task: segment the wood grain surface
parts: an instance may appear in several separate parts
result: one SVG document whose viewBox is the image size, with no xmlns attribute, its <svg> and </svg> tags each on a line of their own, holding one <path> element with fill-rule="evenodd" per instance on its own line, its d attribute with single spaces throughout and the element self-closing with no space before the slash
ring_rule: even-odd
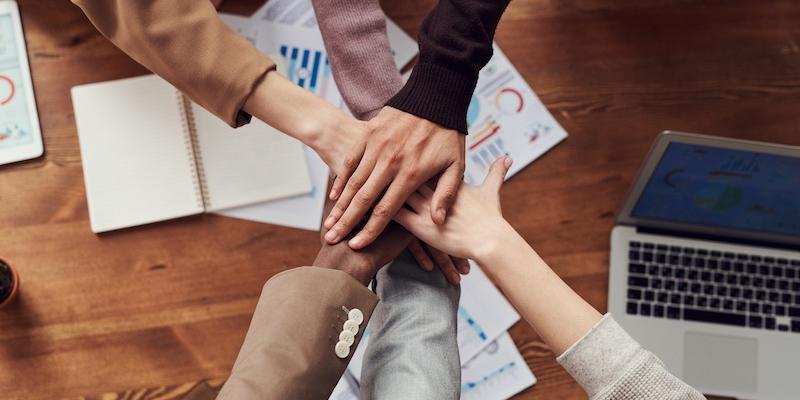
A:
<svg viewBox="0 0 800 400">
<path fill-rule="evenodd" d="M 217 388 L 228 374 L 240 346 L 263 283 L 274 273 L 311 262 L 319 245 L 316 233 L 208 215 L 193 217 L 102 235 L 90 233 L 81 161 L 69 89 L 74 85 L 139 75 L 147 72 L 98 34 L 76 6 L 67 1 L 20 0 L 46 152 L 41 159 L 0 167 L 0 256 L 19 270 L 22 284 L 16 305 L 0 311 L 0 399 L 86 398 L 91 399 L 176 399 L 202 380 Z M 663 130 L 670 129 L 800 145 L 800 1 L 776 0 L 513 0 L 498 29 L 496 41 L 570 135 L 568 139 L 509 181 L 502 197 L 506 217 L 571 286 L 602 312 L 606 309 L 609 235 L 617 210 L 654 137 Z M 586 397 L 531 328 L 522 322 L 512 328 L 512 337 L 540 381 L 517 399 L 568 399 Z M 384 1 L 386 12 L 412 35 L 434 0 Z M 248 15 L 260 1 L 227 0 L 222 9 Z"/>
</svg>

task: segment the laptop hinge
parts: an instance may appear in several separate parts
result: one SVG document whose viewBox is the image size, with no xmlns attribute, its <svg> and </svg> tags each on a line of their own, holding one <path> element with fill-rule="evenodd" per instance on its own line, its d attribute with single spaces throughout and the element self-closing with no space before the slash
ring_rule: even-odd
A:
<svg viewBox="0 0 800 400">
<path fill-rule="evenodd" d="M 764 247 L 794 251 L 800 251 L 800 246 L 796 245 L 749 239 L 737 237 L 715 235 L 665 229 L 642 227 L 636 227 L 637 233 L 662 235 L 663 236 L 673 236 L 688 239 L 695 239 L 720 242 L 730 244 L 738 244 L 752 246 Z"/>
</svg>

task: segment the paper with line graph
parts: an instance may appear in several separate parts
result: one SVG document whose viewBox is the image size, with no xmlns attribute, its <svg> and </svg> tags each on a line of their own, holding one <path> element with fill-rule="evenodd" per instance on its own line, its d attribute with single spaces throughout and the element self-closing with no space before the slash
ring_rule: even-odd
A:
<svg viewBox="0 0 800 400">
<path fill-rule="evenodd" d="M 480 184 L 484 179 L 493 160 L 505 154 L 515 159 L 506 179 L 512 176 L 568 136 L 566 131 L 560 126 L 498 46 L 494 44 L 494 55 L 480 73 L 478 83 L 470 103 L 467 115 L 468 132 L 466 147 L 466 162 L 465 181 L 471 184 Z"/>
</svg>

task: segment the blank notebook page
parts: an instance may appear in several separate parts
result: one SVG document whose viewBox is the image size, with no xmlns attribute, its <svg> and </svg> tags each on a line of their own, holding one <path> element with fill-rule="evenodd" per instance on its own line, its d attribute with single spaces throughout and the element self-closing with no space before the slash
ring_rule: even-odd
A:
<svg viewBox="0 0 800 400">
<path fill-rule="evenodd" d="M 174 88 L 156 75 L 73 87 L 72 94 L 83 164 L 92 231 L 100 232 L 190 215 L 203 212 L 202 198 L 198 194 L 191 150 L 187 145 L 179 99 Z"/>
<path fill-rule="evenodd" d="M 206 211 L 213 211 L 309 193 L 311 189 L 311 184 L 302 144 L 255 118 L 247 125 L 234 129 L 215 116 L 192 102 L 192 111 L 198 143 L 196 147 L 198 163 L 204 172 L 206 193 Z"/>
</svg>

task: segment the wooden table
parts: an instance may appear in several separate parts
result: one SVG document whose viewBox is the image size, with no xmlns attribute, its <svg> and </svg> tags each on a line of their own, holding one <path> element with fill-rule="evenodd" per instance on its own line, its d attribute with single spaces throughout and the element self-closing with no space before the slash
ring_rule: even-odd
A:
<svg viewBox="0 0 800 400">
<path fill-rule="evenodd" d="M 74 85 L 143 74 L 147 72 L 98 35 L 79 10 L 68 2 L 21 0 L 21 5 L 46 151 L 44 158 L 0 168 L 0 256 L 15 265 L 22 275 L 21 295 L 14 307 L 0 312 L 0 389 L 1 398 L 102 398 L 173 398 L 187 391 L 196 382 L 209 379 L 212 386 L 219 386 L 232 366 L 263 283 L 272 275 L 289 267 L 310 263 L 318 247 L 315 233 L 209 215 L 167 222 L 100 236 L 90 233 L 79 149 L 69 91 Z M 662 130 L 673 129 L 800 145 L 800 4 L 796 0 L 682 1 L 655 0 L 603 1 L 577 0 L 513 0 L 497 31 L 497 42 L 571 136 L 509 182 L 503 196 L 504 210 L 510 221 L 568 283 L 598 309 L 606 310 L 609 233 L 617 210 L 654 137 Z M 517 398 L 581 398 L 585 396 L 529 326 L 518 322 L 511 334 L 540 382 Z M 385 2 L 386 12 L 411 34 L 434 0 Z M 225 10 L 249 14 L 259 1 L 227 1 Z"/>
</svg>

